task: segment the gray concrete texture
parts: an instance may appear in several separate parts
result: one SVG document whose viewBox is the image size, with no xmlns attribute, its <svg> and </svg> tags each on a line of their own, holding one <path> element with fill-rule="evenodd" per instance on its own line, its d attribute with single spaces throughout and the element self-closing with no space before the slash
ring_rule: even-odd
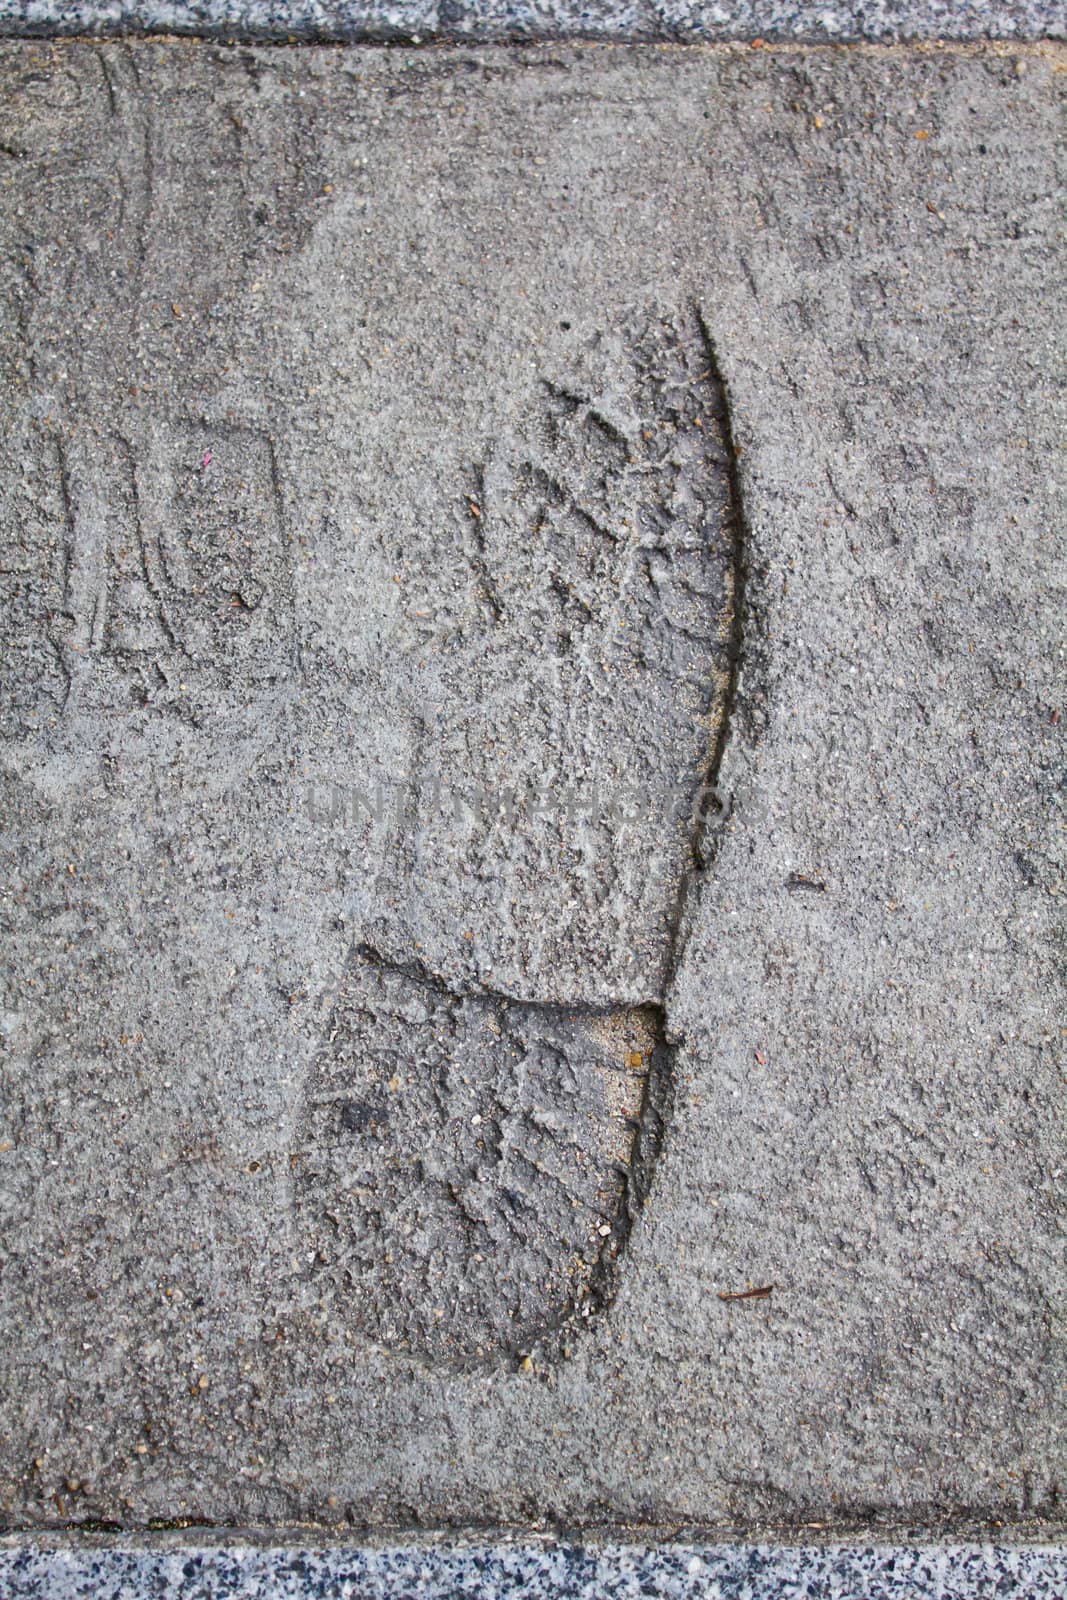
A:
<svg viewBox="0 0 1067 1600">
<path fill-rule="evenodd" d="M 1062 1022 L 1063 369 L 1057 149 L 1067 59 L 1056 47 L 325 50 L 168 44 L 11 43 L 0 51 L 4 466 L 0 473 L 4 902 L 0 1503 L 9 1526 L 200 1521 L 223 1526 L 539 1523 L 712 1527 L 996 1526 L 1030 1538 L 1061 1524 Z"/>
<path fill-rule="evenodd" d="M 559 0 L 195 0 L 189 4 L 165 0 L 0 0 L 0 34 L 174 33 L 258 40 L 464 40 L 473 42 L 584 37 L 628 41 L 723 41 L 741 39 L 860 41 L 1008 39 L 1018 41 L 1067 36 L 1067 7 L 1053 0 L 855 0 L 833 5 L 814 0 Z"/>
</svg>

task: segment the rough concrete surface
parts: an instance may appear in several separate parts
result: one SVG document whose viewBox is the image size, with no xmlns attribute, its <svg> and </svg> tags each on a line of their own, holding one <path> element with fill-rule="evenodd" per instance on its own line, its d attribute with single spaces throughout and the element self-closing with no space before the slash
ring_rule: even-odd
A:
<svg viewBox="0 0 1067 1600">
<path fill-rule="evenodd" d="M 4 900 L 0 1502 L 9 1525 L 578 1523 L 708 1527 L 992 1524 L 1039 1536 L 1060 1522 L 1062 1027 L 1062 378 L 1056 152 L 1066 60 L 1054 47 L 843 51 L 579 47 L 396 52 L 168 44 L 9 44 L 0 51 L 3 423 L 0 473 Z"/>
<path fill-rule="evenodd" d="M 841 5 L 812 0 L 579 0 L 190 0 L 0 0 L 0 34 L 131 34 L 158 32 L 252 39 L 399 40 L 460 39 L 474 41 L 587 37 L 628 41 L 721 41 L 738 39 L 884 41 L 951 38 L 1029 40 L 1067 35 L 1067 8 L 1055 0 L 879 0 L 849 0 Z"/>
</svg>

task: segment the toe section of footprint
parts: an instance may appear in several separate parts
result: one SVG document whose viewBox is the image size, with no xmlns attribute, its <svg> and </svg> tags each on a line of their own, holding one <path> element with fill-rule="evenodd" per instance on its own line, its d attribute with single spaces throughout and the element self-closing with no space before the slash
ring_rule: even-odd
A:
<svg viewBox="0 0 1067 1600">
<path fill-rule="evenodd" d="M 568 1321 L 588 1319 L 608 1293 L 658 1137 L 664 1066 L 658 1014 L 651 1008 L 596 1012 L 474 997 L 460 998 L 414 975 L 391 970 L 360 953 L 342 986 L 308 1090 L 301 1140 L 295 1155 L 294 1199 L 314 1278 L 365 1337 L 413 1355 L 463 1365 L 523 1354 Z"/>
<path fill-rule="evenodd" d="M 735 538 L 724 395 L 696 316 L 631 315 L 616 326 L 580 335 L 531 383 L 467 464 L 458 536 L 468 571 L 467 608 L 454 626 L 429 639 L 416 676 L 426 687 L 417 722 L 409 813 L 386 865 L 378 915 L 367 934 L 392 960 L 421 960 L 457 990 L 484 987 L 534 1001 L 549 997 L 581 1003 L 652 999 L 662 992 L 676 898 L 691 861 L 693 814 L 714 746 L 728 678 L 733 607 Z"/>
</svg>

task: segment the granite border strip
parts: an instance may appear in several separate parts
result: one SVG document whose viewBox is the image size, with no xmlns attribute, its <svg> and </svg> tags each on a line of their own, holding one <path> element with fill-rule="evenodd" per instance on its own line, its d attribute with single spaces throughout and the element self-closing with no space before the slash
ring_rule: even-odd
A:
<svg viewBox="0 0 1067 1600">
<path fill-rule="evenodd" d="M 815 0 L 188 0 L 0 0 L 0 36 L 108 35 L 171 34 L 248 42 L 479 43 L 592 39 L 621 42 L 680 43 L 747 41 L 822 43 L 998 40 L 1018 43 L 1067 36 L 1067 7 L 1059 0 L 1007 0 L 992 7 L 979 0 L 842 0 L 825 4 Z"/>
<path fill-rule="evenodd" d="M 577 1543 L 452 1543 L 349 1548 L 188 1544 L 154 1549 L 144 1545 L 64 1546 L 19 1541 L 0 1546 L 0 1591 L 10 1600 L 133 1600 L 149 1594 L 173 1600 L 378 1600 L 497 1600 L 504 1595 L 523 1595 L 535 1600 L 661 1600 L 716 1596 L 716 1600 L 952 1600 L 986 1600 L 992 1596 L 1053 1600 L 1067 1591 L 1067 1550 L 1037 1547 L 956 1544 L 915 1546 L 630 1545 L 585 1545 Z"/>
</svg>

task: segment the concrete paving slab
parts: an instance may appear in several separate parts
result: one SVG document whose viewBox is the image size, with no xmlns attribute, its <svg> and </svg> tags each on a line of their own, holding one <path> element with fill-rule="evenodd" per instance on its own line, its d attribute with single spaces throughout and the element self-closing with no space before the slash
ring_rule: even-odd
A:
<svg viewBox="0 0 1067 1600">
<path fill-rule="evenodd" d="M 1046 1530 L 1060 1526 L 1062 1041 L 1062 355 L 1056 161 L 1066 58 L 1041 48 L 239 50 L 178 43 L 7 45 L 2 51 L 3 473 L 5 963 L 0 1498 L 9 1525 L 423 1526 L 486 1523 Z"/>
</svg>

